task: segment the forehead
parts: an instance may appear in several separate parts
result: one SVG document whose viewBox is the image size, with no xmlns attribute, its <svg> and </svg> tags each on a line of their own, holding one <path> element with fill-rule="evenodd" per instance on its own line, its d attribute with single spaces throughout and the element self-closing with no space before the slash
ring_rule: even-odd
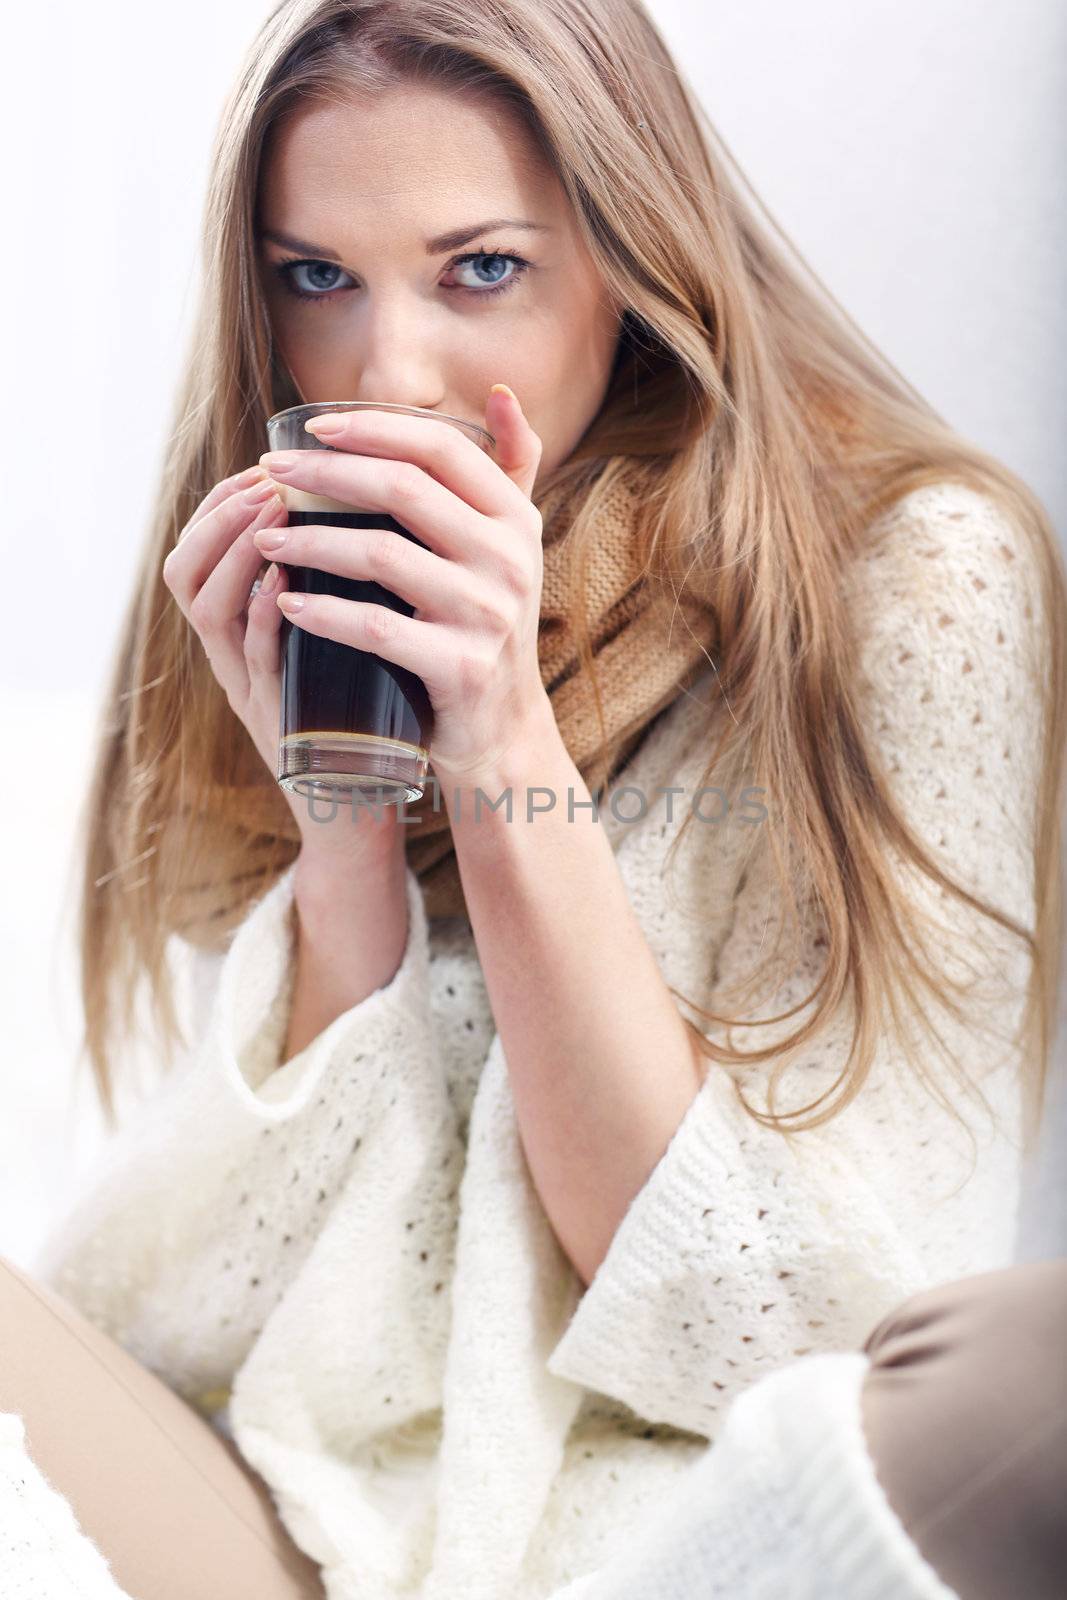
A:
<svg viewBox="0 0 1067 1600">
<path fill-rule="evenodd" d="M 291 221 L 298 213 L 310 229 L 311 215 L 342 221 L 347 211 L 365 222 L 396 219 L 398 214 L 417 205 L 427 233 L 490 215 L 533 216 L 547 207 L 556 212 L 564 196 L 560 185 L 516 113 L 497 99 L 406 84 L 368 97 L 355 94 L 339 102 L 312 101 L 295 109 L 270 131 L 260 171 L 260 194 L 274 212 L 283 211 Z M 478 204 L 483 210 L 457 218 L 456 207 Z"/>
</svg>

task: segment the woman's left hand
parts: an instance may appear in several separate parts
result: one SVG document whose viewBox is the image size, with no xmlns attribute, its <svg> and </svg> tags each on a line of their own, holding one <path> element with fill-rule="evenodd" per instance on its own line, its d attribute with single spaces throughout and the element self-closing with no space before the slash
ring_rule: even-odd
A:
<svg viewBox="0 0 1067 1600">
<path fill-rule="evenodd" d="M 333 448 L 265 453 L 259 461 L 272 476 L 289 486 L 393 517 L 430 548 L 424 549 L 392 530 L 320 526 L 265 528 L 254 537 L 263 554 L 283 563 L 376 582 L 416 608 L 411 618 L 383 606 L 321 594 L 305 596 L 301 608 L 292 609 L 287 591 L 277 597 L 284 615 L 307 631 L 368 651 L 413 672 L 424 682 L 435 713 L 430 753 L 436 777 L 466 785 L 497 772 L 511 747 L 552 714 L 538 661 L 538 629 L 543 573 L 542 518 L 530 499 L 543 447 L 510 390 L 494 387 L 486 402 L 486 426 L 496 439 L 495 460 L 462 431 L 445 422 L 379 410 L 325 413 L 311 420 L 308 430 Z"/>
</svg>

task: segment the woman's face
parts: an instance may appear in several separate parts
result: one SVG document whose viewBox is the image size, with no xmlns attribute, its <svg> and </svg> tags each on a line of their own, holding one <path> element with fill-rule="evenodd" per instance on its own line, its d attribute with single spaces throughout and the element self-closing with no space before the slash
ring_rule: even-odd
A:
<svg viewBox="0 0 1067 1600">
<path fill-rule="evenodd" d="M 538 482 L 571 453 L 602 404 L 616 351 L 622 307 L 614 304 L 574 226 L 565 192 L 512 112 L 496 103 L 407 85 L 360 104 L 309 106 L 277 125 L 264 155 L 257 218 L 258 265 L 276 343 L 305 401 L 368 399 L 435 409 L 483 425 L 488 390 L 496 381 L 510 384 L 544 446 Z"/>
</svg>

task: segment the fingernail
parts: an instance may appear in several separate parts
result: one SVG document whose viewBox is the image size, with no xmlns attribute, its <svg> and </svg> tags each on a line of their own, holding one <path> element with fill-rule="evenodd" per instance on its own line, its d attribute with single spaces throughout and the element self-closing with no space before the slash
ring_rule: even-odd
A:
<svg viewBox="0 0 1067 1600">
<path fill-rule="evenodd" d="M 324 415 L 308 419 L 305 423 L 305 430 L 317 436 L 325 435 L 332 436 L 343 431 L 344 421 L 335 416 Z"/>
<path fill-rule="evenodd" d="M 241 498 L 244 503 L 250 505 L 256 505 L 270 498 L 274 491 L 274 484 L 267 478 L 242 492 Z"/>
<path fill-rule="evenodd" d="M 490 393 L 502 393 L 508 395 L 518 405 L 517 398 L 512 390 L 505 384 L 499 383 L 492 386 Z"/>
<path fill-rule="evenodd" d="M 274 587 L 278 576 L 278 569 L 276 564 L 272 562 L 263 575 L 254 580 L 250 593 L 250 598 L 258 594 L 269 594 Z"/>
<path fill-rule="evenodd" d="M 276 529 L 258 530 L 253 536 L 255 542 L 259 548 L 272 550 L 280 548 L 286 538 L 286 530 Z"/>
<path fill-rule="evenodd" d="M 266 471 L 275 476 L 282 476 L 294 470 L 298 464 L 291 459 L 270 453 L 265 453 L 260 459 L 260 463 Z"/>
<path fill-rule="evenodd" d="M 278 603 L 285 611 L 298 611 L 304 607 L 305 601 L 305 595 L 291 592 L 284 592 L 278 596 Z"/>
</svg>

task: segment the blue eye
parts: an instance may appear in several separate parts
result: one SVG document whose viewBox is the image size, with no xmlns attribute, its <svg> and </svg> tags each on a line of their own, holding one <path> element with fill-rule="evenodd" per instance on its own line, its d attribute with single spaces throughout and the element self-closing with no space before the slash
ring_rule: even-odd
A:
<svg viewBox="0 0 1067 1600">
<path fill-rule="evenodd" d="M 322 282 L 323 278 L 329 279 L 331 274 L 346 276 L 334 262 L 307 260 L 286 262 L 279 265 L 278 270 L 283 283 L 287 289 L 297 297 L 303 299 L 319 299 L 337 285 L 331 281 Z M 314 287 L 310 289 L 295 288 L 297 272 L 306 272 L 311 283 Z"/>
<path fill-rule="evenodd" d="M 352 284 L 339 286 L 333 281 L 322 282 L 323 277 L 349 276 L 335 262 L 307 259 L 303 260 L 290 260 L 275 264 L 275 270 L 286 292 L 296 298 L 305 301 L 330 300 Z M 502 251 L 477 251 L 456 257 L 449 264 L 449 269 L 473 262 L 504 264 L 510 262 L 514 269 L 508 276 L 479 288 L 468 285 L 444 285 L 445 289 L 458 291 L 481 297 L 500 294 L 510 289 L 528 269 L 530 263 L 520 256 Z M 296 273 L 306 271 L 312 285 L 317 284 L 317 288 L 297 288 Z"/>
</svg>

